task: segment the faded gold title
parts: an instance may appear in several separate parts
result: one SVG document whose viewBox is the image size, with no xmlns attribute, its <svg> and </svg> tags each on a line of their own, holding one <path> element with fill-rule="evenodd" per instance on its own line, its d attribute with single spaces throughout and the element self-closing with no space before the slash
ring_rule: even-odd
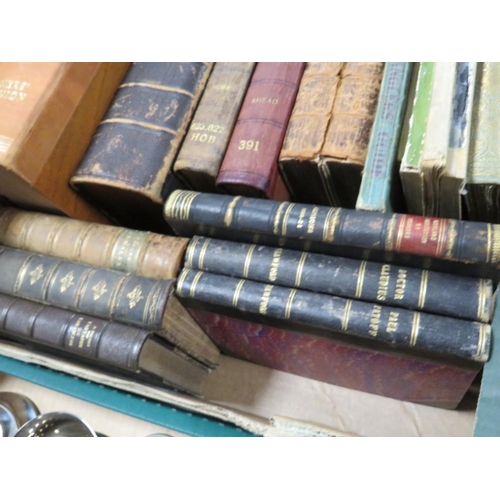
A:
<svg viewBox="0 0 500 500">
<path fill-rule="evenodd" d="M 23 101 L 27 96 L 26 90 L 30 85 L 30 83 L 25 81 L 12 80 L 8 79 L 0 80 L 0 99 L 3 99 L 11 101 Z"/>
</svg>

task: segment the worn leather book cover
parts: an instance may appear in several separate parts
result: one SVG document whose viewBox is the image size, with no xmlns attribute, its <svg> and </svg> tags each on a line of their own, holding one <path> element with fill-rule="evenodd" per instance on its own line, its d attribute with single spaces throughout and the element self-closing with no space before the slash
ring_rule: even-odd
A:
<svg viewBox="0 0 500 500">
<path fill-rule="evenodd" d="M 375 115 L 384 67 L 384 63 L 309 63 L 305 71 L 297 99 L 297 104 L 293 111 L 280 155 L 280 168 L 286 183 L 293 194 L 293 201 L 354 208 L 358 194 L 371 131 Z"/>
<path fill-rule="evenodd" d="M 32 252 L 99 267 L 111 269 L 155 279 L 167 279 L 176 278 L 180 270 L 188 239 L 135 230 L 95 223 L 90 223 L 65 217 L 21 210 L 12 207 L 0 208 L 0 244 Z"/>
<path fill-rule="evenodd" d="M 256 64 L 252 62 L 220 62 L 215 64 L 185 138 L 174 165 L 174 171 L 182 179 L 185 184 L 193 189 L 206 192 L 216 192 L 215 183 L 222 162 L 247 89 Z"/>
<path fill-rule="evenodd" d="M 71 185 L 94 202 L 122 225 L 138 229 L 165 231 L 165 226 L 161 218 L 161 206 L 171 187 L 180 185 L 171 171 L 172 166 L 192 116 L 203 91 L 212 67 L 212 63 L 183 62 L 179 63 L 134 63 L 120 86 L 83 159 L 71 179 Z"/>
<path fill-rule="evenodd" d="M 493 288 L 491 280 L 465 277 L 418 268 L 398 266 L 391 263 L 384 264 L 376 262 L 304 252 L 289 249 L 194 236 L 188 246 L 183 267 L 212 273 L 327 294 L 352 299 L 438 314 L 476 321 L 490 322 L 493 314 Z"/>
<path fill-rule="evenodd" d="M 78 219 L 96 222 L 107 222 L 106 217 L 69 187 L 68 181 L 89 144 L 99 122 L 106 111 L 117 88 L 129 67 L 129 63 L 0 63 L 0 193 L 18 206 L 66 215 Z"/>
<path fill-rule="evenodd" d="M 405 206 L 401 183 L 399 176 L 399 167 L 397 155 L 400 141 L 405 129 L 404 124 L 405 114 L 412 76 L 412 62 L 387 62 L 385 66 L 377 109 L 370 139 L 358 197 L 356 203 L 356 209 L 386 212 L 405 212 Z"/>
<path fill-rule="evenodd" d="M 456 363 L 462 360 L 484 363 L 489 359 L 491 343 L 491 328 L 489 324 L 377 304 L 298 289 L 220 275 L 184 268 L 177 282 L 176 293 L 186 307 L 191 307 L 190 300 L 206 304 L 214 313 L 231 309 L 240 317 L 252 316 L 259 322 L 282 328 L 288 327 L 318 333 L 346 342 L 370 345 L 381 349 L 390 347 L 404 351 L 437 359 L 451 359 Z"/>
<path fill-rule="evenodd" d="M 7 247 L 0 247 L 0 273 L 3 277 L 0 283 L 0 292 L 45 304 L 153 330 L 190 355 L 208 366 L 217 365 L 218 351 L 201 329 L 173 296 L 174 280 L 157 280 L 126 273 L 96 267 Z"/>
<path fill-rule="evenodd" d="M 281 179 L 278 169 L 278 158 L 305 65 L 305 63 L 263 62 L 257 64 L 244 100 L 215 184 L 226 193 L 280 200 L 289 199 L 289 194 Z"/>
<path fill-rule="evenodd" d="M 500 101 L 500 63 L 484 62 L 477 65 L 477 76 L 472 117 L 472 124 L 467 175 L 465 200 L 469 219 L 477 221 L 485 221 L 495 223 L 500 223 L 500 177 L 498 167 L 500 163 L 500 150 L 497 146 L 500 141 L 500 115 L 499 111 Z"/>
<path fill-rule="evenodd" d="M 156 336 L 151 330 L 143 329 L 66 310 L 29 301 L 21 298 L 0 294 L 0 335 L 37 348 L 43 352 L 45 348 L 54 349 L 60 356 L 96 364 L 103 369 L 116 369 L 129 375 L 148 374 L 169 385 L 192 393 L 201 394 L 201 385 L 208 371 L 205 367 L 187 358 L 185 354 Z"/>
</svg>

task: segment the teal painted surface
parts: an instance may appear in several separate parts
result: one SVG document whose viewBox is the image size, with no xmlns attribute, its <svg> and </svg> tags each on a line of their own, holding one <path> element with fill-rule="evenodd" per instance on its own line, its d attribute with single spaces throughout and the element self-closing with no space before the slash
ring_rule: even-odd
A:
<svg viewBox="0 0 500 500">
<path fill-rule="evenodd" d="M 500 298 L 497 294 L 495 312 L 492 324 L 492 342 L 491 357 L 484 367 L 474 429 L 474 437 L 500 437 Z"/>
<path fill-rule="evenodd" d="M 174 430 L 192 436 L 203 437 L 250 437 L 254 435 L 249 432 L 232 425 L 180 409 L 175 408 L 167 404 L 145 399 L 138 396 L 89 381 L 44 367 L 27 363 L 0 355 L 0 371 L 5 373 L 77 398 Z"/>
</svg>

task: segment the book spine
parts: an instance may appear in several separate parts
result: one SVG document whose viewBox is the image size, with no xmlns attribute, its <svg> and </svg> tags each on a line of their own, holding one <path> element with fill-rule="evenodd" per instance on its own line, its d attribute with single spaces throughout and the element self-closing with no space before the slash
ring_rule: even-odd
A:
<svg viewBox="0 0 500 500">
<path fill-rule="evenodd" d="M 258 63 L 253 74 L 216 181 L 216 185 L 227 192 L 235 194 L 252 193 L 256 196 L 270 198 L 288 197 L 278 171 L 278 158 L 303 71 L 306 63 Z"/>
<path fill-rule="evenodd" d="M 187 185 L 196 190 L 207 192 L 214 192 L 216 179 L 251 77 L 255 66 L 253 62 L 221 62 L 215 64 L 191 123 L 174 165 L 174 171 Z"/>
<path fill-rule="evenodd" d="M 394 346 L 411 347 L 419 350 L 454 356 L 484 363 L 488 360 L 491 340 L 491 327 L 487 324 L 375 304 L 273 285 L 207 273 L 186 268 L 182 271 L 177 284 L 176 292 L 180 298 L 189 298 L 218 306 L 229 307 L 253 314 L 295 324 L 322 328 L 349 336 L 371 339 Z"/>
<path fill-rule="evenodd" d="M 275 201 L 178 190 L 166 201 L 164 213 L 166 220 L 177 233 L 186 236 L 194 236 L 197 227 L 220 229 L 236 234 L 241 231 L 286 238 L 324 243 L 325 247 L 342 246 L 403 253 L 476 264 L 500 264 L 500 225 L 493 224 L 399 214 L 389 214 L 284 202 L 280 203 Z"/>
<path fill-rule="evenodd" d="M 323 255 L 280 248 L 274 248 L 200 237 L 194 237 L 188 246 L 184 266 L 214 274 L 219 274 L 343 297 L 477 321 L 488 322 L 492 319 L 493 303 L 493 288 L 491 280 L 468 278 L 425 270 Z"/>
<path fill-rule="evenodd" d="M 387 62 L 385 66 L 378 105 L 368 147 L 359 194 L 356 203 L 356 209 L 386 212 L 393 212 L 393 208 L 391 203 L 394 173 L 396 165 L 396 157 L 408 93 L 412 70 L 412 63 L 406 62 Z"/>
<path fill-rule="evenodd" d="M 132 372 L 139 372 L 139 357 L 143 344 L 151 334 L 146 330 L 73 312 L 50 306 L 43 305 L 16 297 L 0 294 L 0 330 L 20 341 L 30 341 L 66 352 L 79 357 L 96 361 Z"/>
<path fill-rule="evenodd" d="M 155 279 L 169 279 L 177 277 L 188 241 L 183 238 L 165 236 L 157 234 L 98 224 L 94 224 L 58 216 L 24 211 L 9 207 L 0 210 L 0 244 L 29 251 L 93 266 L 107 268 Z"/>
<path fill-rule="evenodd" d="M 166 306 L 174 280 L 156 280 L 72 262 L 5 247 L 0 247 L 0 273 L 3 277 L 0 283 L 0 292 L 106 319 L 112 319 L 126 323 L 156 329 L 161 329 Z"/>
</svg>

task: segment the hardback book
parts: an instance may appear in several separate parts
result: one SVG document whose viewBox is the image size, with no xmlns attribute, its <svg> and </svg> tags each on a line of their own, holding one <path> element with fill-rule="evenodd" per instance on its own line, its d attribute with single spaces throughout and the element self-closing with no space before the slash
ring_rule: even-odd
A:
<svg viewBox="0 0 500 500">
<path fill-rule="evenodd" d="M 298 251 L 276 247 L 235 242 L 196 236 L 191 240 L 185 256 L 184 267 L 207 272 L 287 287 L 300 289 L 369 302 L 483 322 L 490 322 L 493 314 L 493 288 L 491 280 L 465 277 L 415 268 Z"/>
<path fill-rule="evenodd" d="M 296 104 L 292 113 L 279 159 L 281 173 L 294 201 L 354 208 L 360 187 L 362 173 L 366 158 L 368 144 L 376 110 L 384 67 L 384 63 L 354 63 L 308 63 L 299 91 Z"/>
<path fill-rule="evenodd" d="M 156 279 L 165 279 L 176 278 L 180 270 L 188 239 L 163 235 L 144 231 L 140 231 L 102 224 L 85 222 L 65 217 L 20 210 L 12 207 L 0 208 L 0 244 L 29 251 L 93 266 L 106 268 Z"/>
<path fill-rule="evenodd" d="M 453 106 L 454 88 L 456 77 L 456 63 L 442 62 L 434 63 L 421 63 L 417 85 L 407 144 L 401 166 L 400 174 L 409 213 L 428 216 L 439 216 L 439 180 L 446 167 Z"/>
<path fill-rule="evenodd" d="M 105 370 L 106 368 L 134 376 L 140 375 L 153 376 L 159 381 L 163 381 L 170 386 L 196 394 L 202 394 L 202 383 L 208 373 L 208 369 L 185 355 L 169 343 L 157 336 L 151 331 L 50 306 L 43 305 L 21 298 L 0 294 L 0 335 L 35 348 L 47 348 L 64 357 L 94 364 Z"/>
<path fill-rule="evenodd" d="M 185 310 L 173 294 L 175 280 L 157 280 L 131 274 L 86 265 L 12 248 L 0 246 L 0 293 L 3 293 L 105 319 L 109 319 L 156 331 L 170 342 L 201 362 L 209 366 L 216 366 L 219 352 L 200 327 Z"/>
<path fill-rule="evenodd" d="M 0 64 L 0 193 L 18 206 L 66 215 L 77 219 L 95 222 L 107 222 L 107 218 L 69 187 L 68 181 L 89 144 L 101 118 L 105 113 L 117 88 L 129 67 L 129 63 L 27 63 L 6 62 Z"/>
<path fill-rule="evenodd" d="M 230 310 L 243 319 L 249 319 L 280 328 L 290 328 L 338 339 L 345 342 L 381 348 L 391 347 L 406 352 L 438 359 L 447 359 L 455 363 L 463 360 L 484 363 L 489 359 L 491 340 L 491 324 L 427 313 L 312 292 L 304 290 L 214 274 L 185 267 L 178 280 L 175 292 L 187 308 L 199 303 L 206 304 L 212 312 L 224 312 Z"/>
<path fill-rule="evenodd" d="M 71 178 L 71 185 L 121 224 L 130 228 L 164 231 L 165 227 L 161 217 L 161 208 L 164 198 L 171 188 L 182 186 L 170 171 L 194 111 L 203 91 L 213 63 L 180 63 L 133 63 L 116 93 L 109 109 L 101 122 L 83 159 Z"/>
<path fill-rule="evenodd" d="M 285 62 L 263 62 L 257 63 L 234 128 L 215 185 L 225 192 L 233 194 L 280 200 L 289 199 L 289 194 L 280 176 L 278 169 L 278 158 L 305 65 L 305 63 Z"/>
<path fill-rule="evenodd" d="M 439 179 L 439 216 L 460 220 L 464 217 L 462 205 L 469 158 L 469 150 L 472 114 L 476 76 L 477 63 L 471 62 L 458 62 L 457 66 L 453 102 L 453 111 L 449 139 L 448 152 L 446 165 Z"/>
<path fill-rule="evenodd" d="M 176 234 L 189 237 L 197 235 L 275 246 L 283 246 L 332 255 L 339 253 L 344 256 L 377 252 L 386 258 L 405 257 L 409 265 L 415 266 L 416 257 L 435 259 L 443 270 L 450 264 L 469 265 L 470 270 L 481 269 L 489 279 L 500 264 L 500 225 L 486 223 L 409 215 L 352 210 L 343 208 L 284 202 L 179 190 L 171 194 L 165 205 L 164 216 Z M 363 260 L 375 260 L 370 257 Z"/>
<path fill-rule="evenodd" d="M 500 96 L 500 63 L 487 63 L 478 63 L 477 70 L 477 80 L 474 98 L 468 167 L 467 174 L 465 199 L 468 215 L 471 220 L 500 223 L 500 194 L 498 168 L 500 157 L 500 150 L 496 146 L 500 140 L 500 114 L 499 110 Z"/>
<path fill-rule="evenodd" d="M 405 136 L 405 112 L 408 108 L 407 101 L 410 94 L 410 83 L 412 79 L 412 62 L 387 62 L 385 66 L 377 109 L 371 134 L 358 197 L 356 203 L 356 209 L 386 212 L 403 212 L 405 208 L 404 198 L 401 183 L 399 176 L 398 151 L 401 138 Z"/>
<path fill-rule="evenodd" d="M 256 64 L 252 62 L 220 62 L 215 64 L 204 91 L 174 165 L 174 171 L 186 185 L 193 189 L 206 192 L 216 192 L 215 182 L 251 78 Z"/>
</svg>

